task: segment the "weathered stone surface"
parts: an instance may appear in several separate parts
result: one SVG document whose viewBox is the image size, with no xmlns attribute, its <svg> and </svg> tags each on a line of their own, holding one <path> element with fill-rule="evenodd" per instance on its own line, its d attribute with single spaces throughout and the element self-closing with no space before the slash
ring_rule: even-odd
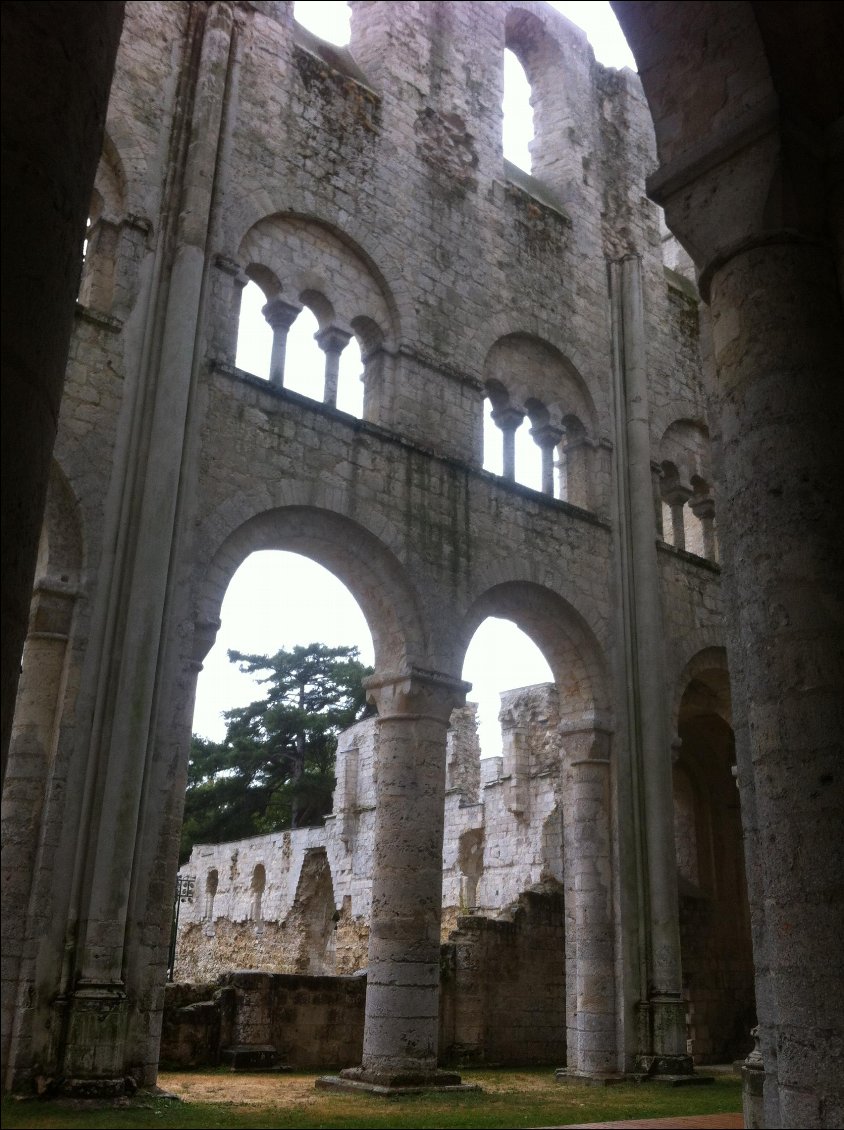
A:
<svg viewBox="0 0 844 1130">
<path fill-rule="evenodd" d="M 250 949 L 264 958 L 271 940 L 300 971 L 357 965 L 364 917 L 372 924 L 369 1072 L 404 1075 L 434 1069 L 441 907 L 502 905 L 542 879 L 564 887 L 567 1056 L 577 1072 L 628 1071 L 639 1056 L 669 1068 L 683 1058 L 684 959 L 700 1057 L 720 1053 L 730 993 L 749 1016 L 746 922 L 730 934 L 717 921 L 743 899 L 728 791 L 735 724 L 768 1124 L 832 1125 L 841 1106 L 839 989 L 840 845 L 840 562 L 835 427 L 841 311 L 829 245 L 832 173 L 820 67 L 784 65 L 782 5 L 627 5 L 664 166 L 650 182 L 699 270 L 713 320 L 701 319 L 689 259 L 668 237 L 644 186 L 658 154 L 638 78 L 597 66 L 583 35 L 541 4 L 354 4 L 351 51 L 333 50 L 296 29 L 290 4 L 130 4 L 112 95 L 73 340 L 4 800 L 4 1061 L 8 1085 L 25 1086 L 37 1075 L 107 1090 L 154 1082 L 193 692 L 231 574 L 254 548 L 294 548 L 332 569 L 357 597 L 374 634 L 383 754 L 373 805 L 357 803 L 375 742 L 347 761 L 327 839 L 290 841 L 249 887 Z M 557 745 L 532 712 L 508 720 L 504 756 L 470 771 L 450 761 L 445 728 L 470 636 L 488 614 L 512 618 L 540 644 L 554 675 Z M 326 348 L 326 405 L 283 390 L 283 340 L 276 338 L 271 383 L 234 369 L 239 294 L 250 276 L 282 313 L 309 304 Z M 533 177 L 516 172 L 501 158 L 501 50 L 507 44 L 522 58 L 534 90 Z M 481 471 L 484 399 L 502 426 L 505 453 L 519 419 L 542 449 L 544 494 Z M 365 359 L 363 420 L 332 408 L 335 351 L 353 333 Z M 712 901 L 679 914 L 671 775 L 677 778 L 681 877 Z M 224 939 L 224 871 L 199 891 Z M 731 629 L 724 630 L 718 543 L 730 584 Z M 735 715 L 722 696 L 727 642 L 736 691 Z M 707 1004 L 710 966 L 728 980 Z M 361 864 L 373 852 L 372 895 Z M 277 942 L 286 919 L 299 941 Z"/>
</svg>

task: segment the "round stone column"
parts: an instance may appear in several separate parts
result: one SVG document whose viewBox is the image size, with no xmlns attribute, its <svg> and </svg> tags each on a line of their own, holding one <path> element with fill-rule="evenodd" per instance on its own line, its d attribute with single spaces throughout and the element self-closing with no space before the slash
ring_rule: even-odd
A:
<svg viewBox="0 0 844 1130">
<path fill-rule="evenodd" d="M 416 669 L 401 676 L 369 680 L 367 690 L 379 709 L 373 886 L 362 1066 L 342 1072 L 343 1079 L 388 1087 L 428 1084 L 455 1085 L 460 1077 L 437 1072 L 442 880 L 442 853 L 447 727 L 453 708 L 464 703 L 469 685 L 436 673 Z"/>
<path fill-rule="evenodd" d="M 283 387 L 286 356 L 286 346 L 289 331 L 301 311 L 300 307 L 291 304 L 276 296 L 262 307 L 262 313 L 273 331 L 273 338 L 269 379 L 271 385 L 277 388 Z"/>
<path fill-rule="evenodd" d="M 676 484 L 664 492 L 663 497 L 671 512 L 672 534 L 672 543 L 675 549 L 685 550 L 686 546 L 685 524 L 684 517 L 686 504 L 692 498 L 693 492 L 690 487 L 682 484 Z"/>
<path fill-rule="evenodd" d="M 713 498 L 709 496 L 693 497 L 689 502 L 689 508 L 701 524 L 703 544 L 703 556 L 712 561 L 718 561 L 717 538 L 715 528 L 715 506 Z"/>
<path fill-rule="evenodd" d="M 518 409 L 508 407 L 492 411 L 492 419 L 501 430 L 503 435 L 503 453 L 502 476 L 511 481 L 515 481 L 515 433 L 521 425 L 526 413 Z"/>
<path fill-rule="evenodd" d="M 316 333 L 315 339 L 320 348 L 326 354 L 323 403 L 336 408 L 338 386 L 340 356 L 350 341 L 352 335 L 334 326 L 330 326 Z"/>
<path fill-rule="evenodd" d="M 554 497 L 555 493 L 554 484 L 554 453 L 564 434 L 563 429 L 550 424 L 531 429 L 531 436 L 540 448 L 542 457 L 542 493 Z"/>
<path fill-rule="evenodd" d="M 611 832 L 610 827 L 610 732 L 598 724 L 568 719 L 558 725 L 565 764 L 564 814 L 567 917 L 572 923 L 571 956 L 574 968 L 567 969 L 568 996 L 567 1069 L 557 1077 L 596 1078 L 619 1074 L 616 1024 Z"/>
<path fill-rule="evenodd" d="M 760 848 L 759 863 L 771 995 L 777 1021 L 776 1058 L 781 1126 L 831 1126 L 828 1113 L 844 1105 L 840 1002 L 844 994 L 844 913 L 840 893 L 844 866 L 842 748 L 844 728 L 844 538 L 842 534 L 841 424 L 844 419 L 844 332 L 840 294 L 829 249 L 785 235 L 736 253 L 711 273 L 710 295 L 722 445 L 722 510 L 729 518 L 721 532 L 725 576 L 734 591 L 737 621 L 731 628 L 730 648 L 741 652 L 734 692 L 746 705 L 751 763 L 739 759 L 739 785 L 753 790 Z"/>
</svg>

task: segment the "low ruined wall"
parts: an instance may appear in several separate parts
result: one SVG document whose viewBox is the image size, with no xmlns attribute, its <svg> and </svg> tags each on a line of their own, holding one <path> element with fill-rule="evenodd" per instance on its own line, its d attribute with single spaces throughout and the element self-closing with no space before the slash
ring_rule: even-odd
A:
<svg viewBox="0 0 844 1130">
<path fill-rule="evenodd" d="M 479 1062 L 515 1065 L 542 1064 L 566 1064 L 566 993 L 564 897 L 562 891 L 550 889 L 521 894 L 510 921 L 475 917 L 461 917 L 443 953 L 443 979 L 441 984 L 440 1055 L 444 1062 Z"/>
<path fill-rule="evenodd" d="M 314 1070 L 354 1066 L 361 1061 L 366 981 L 365 977 L 315 977 L 244 971 L 223 975 L 215 985 L 167 985 L 160 1064 L 170 1068 L 218 1065 L 228 1049 L 273 1047 L 277 1064 L 300 1070 Z"/>
<path fill-rule="evenodd" d="M 444 1063 L 484 1062 L 516 1065 L 565 1063 L 565 981 L 563 893 L 550 887 L 521 895 L 508 920 L 460 916 L 447 944 L 442 947 L 440 1014 L 440 1060 Z M 196 1067 L 221 1063 L 228 1048 L 273 1048 L 277 1064 L 301 1070 L 323 1070 L 358 1065 L 362 1055 L 366 976 L 305 976 L 249 970 L 224 974 L 215 983 L 167 985 L 160 1063 L 168 1067 Z"/>
<path fill-rule="evenodd" d="M 159 1063 L 162 1068 L 168 1069 L 216 1066 L 220 1063 L 222 1049 L 232 1044 L 237 1000 L 235 992 L 230 986 L 217 983 L 195 984 L 167 984 L 165 992 L 165 1004 L 162 1028 Z"/>
</svg>

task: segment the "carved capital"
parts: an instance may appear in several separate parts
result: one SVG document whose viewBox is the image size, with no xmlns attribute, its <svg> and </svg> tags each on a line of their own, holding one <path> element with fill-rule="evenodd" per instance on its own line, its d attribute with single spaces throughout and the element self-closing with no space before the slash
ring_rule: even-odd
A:
<svg viewBox="0 0 844 1130">
<path fill-rule="evenodd" d="M 572 717 L 561 720 L 557 727 L 557 732 L 560 736 L 562 748 L 568 761 L 575 763 L 587 761 L 609 766 L 612 735 L 612 731 L 603 718 L 586 716 L 584 717 Z"/>
<path fill-rule="evenodd" d="M 498 427 L 504 432 L 515 432 L 521 424 L 524 419 L 526 414 L 523 410 L 512 407 L 504 407 L 499 409 L 495 409 L 491 414 L 493 420 Z"/>
<path fill-rule="evenodd" d="M 694 515 L 701 521 L 715 518 L 715 507 L 714 500 L 711 496 L 692 498 L 689 503 L 689 507 Z"/>
<path fill-rule="evenodd" d="M 203 661 L 214 644 L 222 622 L 218 619 L 210 619 L 195 622 L 194 627 L 193 647 L 191 659 L 200 670 Z"/>
<path fill-rule="evenodd" d="M 314 335 L 314 339 L 325 354 L 341 354 L 351 339 L 353 335 L 335 326 L 329 326 Z"/>
<path fill-rule="evenodd" d="M 662 496 L 667 505 L 671 507 L 679 507 L 685 505 L 693 495 L 692 488 L 676 481 L 662 491 Z"/>
<path fill-rule="evenodd" d="M 453 710 L 465 704 L 465 697 L 472 685 L 440 672 L 413 667 L 408 672 L 376 674 L 363 682 L 369 701 L 376 705 L 380 719 L 395 718 L 405 718 L 409 719 L 430 718 L 447 725 Z"/>
<path fill-rule="evenodd" d="M 274 297 L 262 307 L 262 312 L 266 320 L 273 330 L 281 330 L 288 331 L 300 313 L 302 308 L 289 303 L 278 297 Z"/>
<path fill-rule="evenodd" d="M 550 424 L 546 424 L 541 426 L 532 428 L 530 432 L 531 436 L 540 448 L 545 449 L 553 449 L 559 444 L 564 434 L 564 429 Z"/>
</svg>

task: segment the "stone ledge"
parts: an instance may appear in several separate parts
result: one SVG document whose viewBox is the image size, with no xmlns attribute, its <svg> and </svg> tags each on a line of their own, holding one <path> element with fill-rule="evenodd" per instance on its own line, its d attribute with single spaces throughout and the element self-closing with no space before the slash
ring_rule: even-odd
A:
<svg viewBox="0 0 844 1130">
<path fill-rule="evenodd" d="M 447 1072 L 436 1072 L 429 1075 L 414 1076 L 407 1074 L 397 1074 L 393 1077 L 396 1081 L 392 1083 L 374 1081 L 382 1078 L 386 1080 L 392 1077 L 384 1073 L 374 1074 L 368 1079 L 362 1071 L 359 1078 L 347 1078 L 342 1075 L 334 1076 L 321 1076 L 315 1082 L 316 1089 L 335 1090 L 380 1095 L 384 1097 L 394 1097 L 432 1092 L 457 1093 L 478 1093 L 483 1090 L 478 1084 L 462 1084 L 459 1075 Z M 348 1069 L 353 1072 L 361 1069 Z"/>
</svg>

